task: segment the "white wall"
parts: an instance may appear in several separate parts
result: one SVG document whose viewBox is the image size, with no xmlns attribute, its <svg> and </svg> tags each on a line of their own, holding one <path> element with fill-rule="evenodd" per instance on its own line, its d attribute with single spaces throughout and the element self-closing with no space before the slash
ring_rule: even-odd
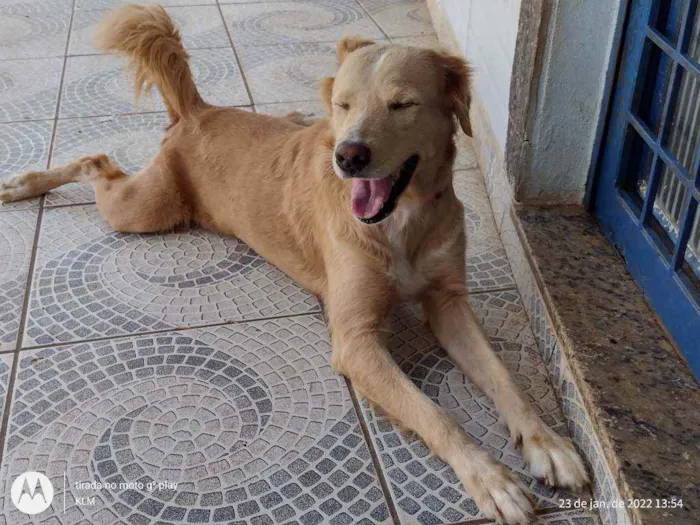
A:
<svg viewBox="0 0 700 525">
<path fill-rule="evenodd" d="M 461 50 L 474 68 L 473 88 L 476 96 L 481 102 L 490 119 L 492 130 L 501 148 L 501 152 L 505 151 L 508 123 L 508 109 L 511 75 L 517 34 L 521 0 L 436 0 L 441 9 L 448 19 Z"/>
<path fill-rule="evenodd" d="M 451 32 L 450 42 L 464 54 L 474 68 L 473 90 L 487 130 L 475 130 L 478 148 L 483 151 L 480 160 L 488 184 L 491 171 L 515 166 L 516 172 L 508 174 L 514 197 L 521 202 L 544 204 L 582 204 L 593 161 L 596 139 L 602 121 L 600 117 L 611 75 L 611 54 L 619 34 L 621 0 L 549 0 L 535 3 L 545 25 L 532 34 L 523 26 L 521 38 L 534 39 L 538 57 L 532 77 L 519 70 L 515 85 L 525 89 L 530 99 L 522 100 L 525 122 L 515 121 L 516 130 L 523 133 L 509 138 L 514 143 L 508 144 L 510 88 L 522 0 L 427 0 L 429 5 L 434 4 L 433 19 L 446 20 L 436 24 L 441 39 Z M 523 152 L 522 162 L 514 162 L 513 151 Z M 520 42 L 519 51 L 526 52 L 528 42 Z M 450 31 L 440 30 L 447 25 Z"/>
<path fill-rule="evenodd" d="M 520 197 L 531 202 L 580 204 L 583 200 L 593 158 L 594 146 L 609 77 L 611 53 L 617 36 L 621 2 L 606 0 L 554 0 L 552 6 L 535 110 L 529 139 L 532 163 L 529 171 L 521 179 Z"/>
</svg>

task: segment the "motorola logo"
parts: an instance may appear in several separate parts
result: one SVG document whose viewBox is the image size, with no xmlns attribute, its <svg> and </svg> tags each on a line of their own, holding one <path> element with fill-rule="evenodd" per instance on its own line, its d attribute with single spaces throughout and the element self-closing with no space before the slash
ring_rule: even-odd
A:
<svg viewBox="0 0 700 525">
<path fill-rule="evenodd" d="M 54 489 L 50 481 L 44 474 L 38 472 L 30 471 L 22 474 L 15 479 L 11 488 L 11 499 L 17 509 L 24 513 L 32 515 L 41 513 L 49 507 L 53 499 L 54 493 Z"/>
</svg>

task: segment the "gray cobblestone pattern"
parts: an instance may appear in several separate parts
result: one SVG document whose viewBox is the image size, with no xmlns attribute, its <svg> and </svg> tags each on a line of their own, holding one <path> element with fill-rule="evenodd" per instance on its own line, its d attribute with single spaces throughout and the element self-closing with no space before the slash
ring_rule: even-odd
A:
<svg viewBox="0 0 700 525">
<path fill-rule="evenodd" d="M 62 487 L 65 471 L 69 488 L 66 522 L 86 520 L 91 523 L 171 521 L 210 523 L 240 519 L 271 523 L 382 523 L 390 518 L 345 382 L 330 370 L 330 349 L 322 319 L 308 316 L 237 325 L 40 350 L 24 355 L 20 362 L 1 478 L 10 479 L 30 466 L 48 472 L 55 486 Z M 87 507 L 75 506 L 75 497 L 96 492 L 76 489 L 74 483 L 93 480 L 103 483 L 130 483 L 135 487 L 97 492 L 100 503 Z M 2 501 L 3 512 L 11 522 L 19 517 L 6 496 Z M 177 483 L 177 488 L 147 489 L 151 481 Z M 61 503 L 60 487 L 54 501 Z"/>
<path fill-rule="evenodd" d="M 41 59 L 0 61 L 0 122 L 48 119 L 53 119 L 55 115 L 60 81 L 63 64 L 63 58 L 45 58 Z"/>
<path fill-rule="evenodd" d="M 243 5 L 228 5 L 223 7 L 222 11 L 231 31 L 234 44 L 242 46 L 257 45 L 286 44 L 305 42 L 334 42 L 347 35 L 362 35 L 368 38 L 381 39 L 384 35 L 359 4 L 353 1 L 327 2 L 303 1 L 288 1 L 273 3 L 250 3 Z"/>
<path fill-rule="evenodd" d="M 195 6 L 184 6 L 168 7 L 168 12 L 173 18 L 180 29 L 184 44 L 189 49 L 230 47 L 230 45 L 223 22 L 218 14 L 218 9 L 216 5 L 199 5 Z M 91 9 L 89 10 L 77 10 L 74 15 L 68 54 L 73 55 L 97 54 L 100 52 L 92 46 L 92 37 L 95 27 L 100 20 L 110 9 Z"/>
<path fill-rule="evenodd" d="M 0 179 L 19 173 L 27 171 L 46 169 L 48 160 L 48 155 L 54 123 L 49 121 L 0 123 Z M 2 210 L 15 210 L 36 207 L 39 202 L 39 198 L 3 205 Z"/>
<path fill-rule="evenodd" d="M 72 183 L 40 198 L 0 207 L 0 421 L 4 421 L 0 465 L 0 525 L 50 524 L 146 525 L 188 523 L 339 525 L 384 523 L 398 525 L 465 523 L 482 517 L 447 464 L 432 456 L 419 439 L 396 429 L 379 411 L 364 404 L 329 365 L 330 344 L 318 301 L 240 241 L 195 228 L 150 235 L 114 234 L 97 212 L 91 187 Z M 91 47 L 91 32 L 106 9 L 131 0 L 1 0 L 0 5 L 0 177 L 63 165 L 81 156 L 105 153 L 129 175 L 139 171 L 157 151 L 167 118 L 156 92 L 134 105 L 132 87 L 120 61 Z M 208 102 L 281 116 L 292 111 L 322 117 L 317 82 L 335 71 L 335 40 L 349 33 L 408 45 L 435 46 L 437 41 L 423 0 L 146 0 L 165 5 L 180 27 L 199 89 Z M 538 349 L 520 302 L 469 139 L 459 136 L 454 189 L 464 205 L 470 299 L 496 349 L 540 415 L 560 433 L 587 433 L 580 398 L 549 343 Z M 418 307 L 406 304 L 393 312 L 390 350 L 401 367 L 432 400 L 446 409 L 480 445 L 517 473 L 539 501 L 536 525 L 601 525 L 596 514 L 557 510 L 557 498 L 567 495 L 542 486 L 531 478 L 491 402 L 460 373 L 421 322 Z M 11 482 L 28 469 L 47 473 L 56 491 L 51 508 L 36 517 L 19 513 L 8 498 Z M 75 482 L 117 483 L 102 491 L 75 486 Z M 550 328 L 545 315 L 537 315 L 537 339 Z M 570 428 L 566 429 L 554 393 L 562 397 Z M 80 497 L 95 498 L 92 505 L 79 505 Z M 583 448 L 596 445 L 580 438 Z"/>
<path fill-rule="evenodd" d="M 475 170 L 456 170 L 455 175 L 454 186 L 457 197 L 464 203 L 465 211 L 465 227 L 467 234 L 467 255 L 466 268 L 469 288 L 472 292 L 477 291 L 494 289 L 515 288 L 515 283 L 505 251 L 501 245 L 483 182 L 478 176 L 474 176 Z"/>
<path fill-rule="evenodd" d="M 41 57 L 63 57 L 69 31 L 69 27 L 71 15 L 71 0 L 3 0 L 0 9 L 1 28 L 0 35 L 0 59 L 21 59 Z"/>
<path fill-rule="evenodd" d="M 0 351 L 11 350 L 15 349 L 20 323 L 21 313 L 24 299 L 37 217 L 36 212 L 7 212 L 0 215 Z"/>
<path fill-rule="evenodd" d="M 27 326 L 27 340 L 37 345 L 143 332 L 207 323 L 303 313 L 319 309 L 317 300 L 240 241 L 199 230 L 192 230 L 160 235 L 133 235 L 110 232 L 93 205 L 47 210 L 39 245 L 39 265 L 35 273 Z"/>
</svg>

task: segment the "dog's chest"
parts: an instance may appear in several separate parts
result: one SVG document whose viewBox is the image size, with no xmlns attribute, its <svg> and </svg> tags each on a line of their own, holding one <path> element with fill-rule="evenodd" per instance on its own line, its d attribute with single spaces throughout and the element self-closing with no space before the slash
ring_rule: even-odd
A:
<svg viewBox="0 0 700 525">
<path fill-rule="evenodd" d="M 427 280 L 425 275 L 417 269 L 418 265 L 414 259 L 410 257 L 408 253 L 406 233 L 407 221 L 398 220 L 392 222 L 386 230 L 387 238 L 392 251 L 392 259 L 389 269 L 389 273 L 396 286 L 396 292 L 400 300 L 408 300 L 417 298 L 427 285 Z M 400 215 L 397 219 L 402 219 Z"/>
<path fill-rule="evenodd" d="M 413 265 L 405 258 L 397 258 L 390 269 L 390 273 L 396 285 L 397 298 L 402 301 L 416 299 L 424 289 L 427 284 L 425 277 L 421 273 L 416 271 Z"/>
</svg>

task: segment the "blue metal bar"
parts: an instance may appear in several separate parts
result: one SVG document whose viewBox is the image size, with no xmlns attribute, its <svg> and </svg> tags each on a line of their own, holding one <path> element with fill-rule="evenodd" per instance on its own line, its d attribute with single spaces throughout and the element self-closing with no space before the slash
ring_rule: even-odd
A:
<svg viewBox="0 0 700 525">
<path fill-rule="evenodd" d="M 683 54 L 687 53 L 692 33 L 692 29 L 690 26 L 695 19 L 696 12 L 699 9 L 697 1 L 689 0 L 690 7 L 687 15 L 689 21 L 686 21 L 685 41 L 681 42 L 680 50 Z M 695 198 L 698 199 L 698 192 L 700 192 L 700 145 L 699 143 L 691 166 L 691 179 L 694 177 L 695 182 L 694 187 Z M 697 23 L 700 24 L 700 18 L 698 18 Z"/>
<path fill-rule="evenodd" d="M 672 271 L 678 271 L 682 267 L 685 255 L 687 245 L 692 229 L 695 214 L 698 204 L 698 200 L 694 199 L 690 192 L 687 192 L 684 204 L 683 205 L 685 209 L 680 225 L 678 238 L 676 242 L 671 264 Z"/>
<path fill-rule="evenodd" d="M 680 22 L 682 23 L 679 39 L 679 44 L 678 48 L 681 55 L 686 56 L 689 46 L 692 33 L 692 26 L 695 20 L 695 16 L 698 6 L 697 7 L 698 1 L 688 0 L 687 3 L 686 9 L 684 9 L 684 14 L 685 18 Z M 695 62 L 693 56 L 687 56 L 691 63 Z"/>
<path fill-rule="evenodd" d="M 693 180 L 693 175 L 686 167 L 679 163 L 667 149 L 658 143 L 658 139 L 655 140 L 652 132 L 646 124 L 638 119 L 635 115 L 629 112 L 628 117 L 629 122 L 644 140 L 652 151 L 659 156 L 670 169 L 687 185 Z"/>
<path fill-rule="evenodd" d="M 694 185 L 696 190 L 700 191 L 700 144 L 698 144 L 694 159 L 692 166 L 691 177 L 694 176 L 695 185 Z"/>
<path fill-rule="evenodd" d="M 673 61 L 670 79 L 659 124 L 660 128 L 655 141 L 650 146 L 655 155 L 653 161 L 647 190 L 642 208 L 640 220 L 642 225 L 648 225 L 651 220 L 653 212 L 653 207 L 659 185 L 662 169 L 657 165 L 660 155 L 665 164 L 671 164 L 676 165 L 675 159 L 669 162 L 673 156 L 666 155 L 663 147 L 669 128 L 676 102 L 682 75 L 678 74 L 681 53 L 675 48 L 654 28 L 647 24 L 647 35 L 655 42 L 654 35 L 663 42 L 657 44 L 664 52 L 673 57 Z M 693 21 L 689 22 L 692 2 L 686 2 L 681 17 L 678 42 L 680 50 L 687 39 L 688 27 Z M 632 124 L 639 123 L 637 118 L 629 111 L 629 120 Z M 646 130 L 642 135 L 645 141 L 652 138 L 652 134 L 646 133 L 647 127 L 643 126 Z M 650 12 L 650 22 L 658 13 L 658 9 L 655 14 Z M 656 7 L 661 6 L 658 1 Z"/>
<path fill-rule="evenodd" d="M 676 49 L 674 47 L 665 36 L 661 34 L 654 28 L 649 27 L 647 30 L 647 37 L 658 46 L 672 58 L 676 62 L 681 65 L 687 70 L 699 76 L 700 76 L 700 65 L 691 57 L 685 55 Z"/>
<path fill-rule="evenodd" d="M 640 226 L 643 228 L 648 225 L 653 215 L 653 206 L 662 177 L 662 166 L 660 166 L 659 155 L 655 152 L 651 168 L 647 190 L 646 194 L 645 194 L 640 217 Z"/>
<path fill-rule="evenodd" d="M 642 208 L 641 223 L 647 225 L 651 219 L 655 195 L 661 176 L 661 170 L 658 166 L 658 159 L 661 159 L 663 162 L 687 189 L 692 194 L 697 198 L 700 198 L 700 188 L 693 188 L 691 173 L 682 165 L 678 162 L 670 152 L 659 143 L 660 136 L 654 139 L 652 132 L 646 124 L 640 120 L 632 113 L 628 112 L 627 118 L 629 122 L 646 143 L 655 155 L 651 170 L 647 191 Z"/>
</svg>

